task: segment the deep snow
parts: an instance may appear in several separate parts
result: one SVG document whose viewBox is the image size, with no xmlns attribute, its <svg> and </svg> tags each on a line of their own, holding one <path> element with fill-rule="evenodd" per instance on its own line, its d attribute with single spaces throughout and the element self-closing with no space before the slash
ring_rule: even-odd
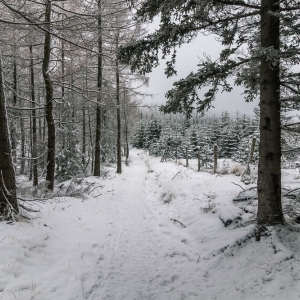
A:
<svg viewBox="0 0 300 300">
<path fill-rule="evenodd" d="M 131 154 L 131 163 L 129 167 L 124 166 L 123 175 L 113 174 L 105 180 L 90 176 L 84 180 L 93 183 L 94 190 L 83 199 L 67 197 L 54 198 L 43 204 L 33 220 L 27 223 L 1 224 L 0 243 L 0 300 L 26 300 L 143 300 L 244 299 L 300 299 L 300 240 L 299 225 L 290 225 L 283 228 L 270 228 L 269 236 L 264 236 L 259 243 L 252 236 L 253 225 L 243 227 L 238 225 L 252 217 L 231 201 L 242 189 L 231 182 L 244 186 L 237 175 L 212 175 L 206 172 L 196 172 L 192 167 L 188 169 L 173 162 L 161 163 L 159 158 L 149 157 L 140 150 L 132 149 Z M 285 187 L 292 188 L 299 186 L 299 180 L 292 171 L 283 171 Z M 239 217 L 238 223 L 225 227 L 223 222 Z"/>
</svg>

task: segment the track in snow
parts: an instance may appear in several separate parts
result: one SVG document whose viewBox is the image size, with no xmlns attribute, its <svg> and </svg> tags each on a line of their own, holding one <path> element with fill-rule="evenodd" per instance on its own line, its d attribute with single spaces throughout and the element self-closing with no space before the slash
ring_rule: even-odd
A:
<svg viewBox="0 0 300 300">
<path fill-rule="evenodd" d="M 186 264 L 193 263 L 195 266 L 195 261 L 189 262 L 187 255 L 184 251 L 185 245 L 179 242 L 178 245 L 181 249 L 174 251 L 174 245 L 168 243 L 170 239 L 168 232 L 164 232 L 157 224 L 157 217 L 148 204 L 154 197 L 158 197 L 155 191 L 158 187 L 154 180 L 151 180 L 144 162 L 142 153 L 124 173 L 116 179 L 115 191 L 108 200 L 115 203 L 116 216 L 114 222 L 115 231 L 105 249 L 101 249 L 105 258 L 99 265 L 99 279 L 87 295 L 89 300 L 134 300 L 153 299 L 157 300 L 178 299 L 184 299 L 176 287 L 184 283 L 184 279 L 180 280 L 182 267 Z"/>
</svg>

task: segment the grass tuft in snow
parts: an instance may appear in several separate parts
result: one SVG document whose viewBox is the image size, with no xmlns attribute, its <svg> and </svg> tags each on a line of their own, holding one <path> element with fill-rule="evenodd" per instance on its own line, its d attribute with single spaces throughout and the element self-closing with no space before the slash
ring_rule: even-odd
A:
<svg viewBox="0 0 300 300">
<path fill-rule="evenodd" d="M 160 197 L 163 201 L 166 204 L 170 203 L 175 197 L 175 194 L 171 192 L 169 190 L 167 191 L 163 191 L 160 196 Z"/>
</svg>

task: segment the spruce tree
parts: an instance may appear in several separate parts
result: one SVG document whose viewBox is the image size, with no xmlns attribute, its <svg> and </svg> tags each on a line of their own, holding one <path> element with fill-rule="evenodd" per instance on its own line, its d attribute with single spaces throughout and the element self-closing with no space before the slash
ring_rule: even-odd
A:
<svg viewBox="0 0 300 300">
<path fill-rule="evenodd" d="M 185 0 L 174 1 L 162 0 L 140 0 L 136 8 L 137 18 L 142 21 L 152 21 L 155 16 L 160 16 L 160 28 L 153 33 L 120 49 L 120 56 L 123 61 L 131 64 L 132 70 L 138 70 L 143 73 L 149 72 L 158 65 L 160 49 L 164 57 L 171 54 L 171 60 L 167 62 L 166 75 L 170 76 L 176 73 L 174 66 L 176 59 L 176 47 L 191 41 L 198 33 L 215 34 L 225 47 L 222 51 L 218 60 L 213 61 L 208 56 L 199 62 L 199 70 L 190 74 L 184 79 L 178 81 L 173 84 L 173 89 L 167 92 L 166 96 L 168 100 L 161 110 L 166 113 L 175 112 L 184 113 L 190 117 L 196 101 L 196 111 L 201 112 L 211 107 L 218 90 L 230 92 L 233 88 L 227 79 L 231 76 L 235 78 L 234 83 L 245 87 L 244 92 L 246 101 L 251 101 L 259 95 L 260 101 L 260 133 L 258 185 L 258 224 L 260 229 L 263 225 L 283 224 L 283 216 L 281 202 L 281 153 L 280 138 L 281 134 L 280 113 L 281 95 L 284 101 L 299 101 L 299 89 L 297 85 L 297 74 L 292 66 L 298 64 L 300 54 L 298 50 L 298 44 L 292 42 L 298 39 L 299 33 L 299 17 L 300 9 L 298 1 L 256 0 L 205 0 L 201 1 Z M 198 94 L 198 90 L 209 85 L 209 90 L 200 98 Z M 131 4 L 136 4 L 136 0 L 131 0 Z"/>
</svg>

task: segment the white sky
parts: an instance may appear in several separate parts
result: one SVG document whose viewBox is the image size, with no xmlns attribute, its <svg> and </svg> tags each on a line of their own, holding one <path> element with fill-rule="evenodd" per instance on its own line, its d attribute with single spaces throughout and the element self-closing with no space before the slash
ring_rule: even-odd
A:
<svg viewBox="0 0 300 300">
<path fill-rule="evenodd" d="M 205 53 L 214 59 L 217 58 L 221 49 L 221 44 L 215 40 L 214 36 L 207 36 L 199 35 L 192 43 L 183 45 L 179 50 L 178 48 L 176 64 L 177 75 L 167 79 L 164 73 L 165 62 L 161 60 L 161 64 L 149 74 L 147 75 L 150 79 L 149 83 L 149 87 L 143 87 L 142 91 L 151 94 L 155 94 L 154 98 L 148 97 L 144 100 L 144 104 L 156 104 L 160 105 L 166 103 L 165 93 L 172 88 L 173 82 L 185 77 L 192 71 L 197 71 L 197 65 L 199 61 L 199 57 L 203 57 L 204 52 Z M 258 104 L 258 100 L 252 103 L 247 103 L 245 102 L 242 94 L 243 90 L 241 87 L 235 87 L 231 93 L 223 93 L 218 95 L 216 100 L 213 104 L 215 108 L 211 108 L 208 112 L 207 115 L 221 114 L 222 110 L 227 110 L 233 117 L 238 110 L 242 114 L 253 115 L 253 108 Z M 151 31 L 158 25 L 157 21 L 149 26 Z"/>
</svg>

